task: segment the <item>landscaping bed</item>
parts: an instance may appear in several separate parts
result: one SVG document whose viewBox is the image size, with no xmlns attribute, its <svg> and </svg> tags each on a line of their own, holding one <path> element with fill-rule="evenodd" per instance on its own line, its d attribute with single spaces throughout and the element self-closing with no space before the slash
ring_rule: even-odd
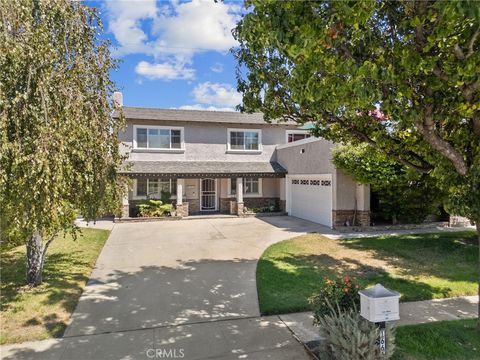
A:
<svg viewBox="0 0 480 360">
<path fill-rule="evenodd" d="M 99 254 L 111 231 L 95 229 L 82 229 L 76 241 L 69 235 L 65 237 L 61 236 L 53 241 L 48 249 L 43 276 L 43 284 L 35 289 L 25 289 L 25 245 L 19 246 L 9 249 L 1 248 L 0 262 L 2 271 L 0 303 L 1 307 L 1 327 L 0 344 L 12 343 L 44 339 L 52 337 L 61 337 L 68 323 Z"/>
<path fill-rule="evenodd" d="M 362 288 L 379 283 L 401 293 L 401 301 L 423 300 L 477 294 L 477 263 L 478 249 L 476 233 L 472 231 L 442 233 L 390 236 L 337 240 L 329 239 L 318 234 L 309 234 L 275 244 L 266 250 L 259 261 L 257 269 L 257 284 L 260 307 L 262 314 L 275 314 L 311 310 L 308 299 L 312 294 L 317 292 L 325 277 L 334 278 L 353 276 Z"/>
</svg>

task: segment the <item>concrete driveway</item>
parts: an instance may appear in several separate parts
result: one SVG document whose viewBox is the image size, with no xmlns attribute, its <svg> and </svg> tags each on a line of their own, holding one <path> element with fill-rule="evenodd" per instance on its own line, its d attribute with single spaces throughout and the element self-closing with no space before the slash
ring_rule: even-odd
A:
<svg viewBox="0 0 480 360">
<path fill-rule="evenodd" d="M 312 231 L 325 231 L 326 227 L 291 217 L 270 217 L 261 219 L 253 218 L 204 219 L 195 220 L 116 224 L 99 258 L 64 336 L 64 344 L 54 344 L 46 354 L 58 349 L 58 359 L 159 358 L 158 351 L 183 351 L 185 359 L 226 358 L 248 358 L 303 359 L 308 358 L 302 347 L 292 336 L 285 324 L 277 317 L 260 317 L 255 280 L 256 262 L 265 249 L 273 243 Z M 158 353 L 152 358 L 152 348 Z"/>
</svg>

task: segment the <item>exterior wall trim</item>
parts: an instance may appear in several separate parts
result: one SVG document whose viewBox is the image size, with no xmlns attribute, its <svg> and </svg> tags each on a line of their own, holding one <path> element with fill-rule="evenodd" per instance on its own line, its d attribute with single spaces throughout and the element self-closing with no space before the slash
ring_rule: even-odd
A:
<svg viewBox="0 0 480 360">
<path fill-rule="evenodd" d="M 263 152 L 262 133 L 262 129 L 254 128 L 227 128 L 227 138 L 226 153 L 230 153 L 233 154 L 237 153 L 242 154 L 260 154 Z M 231 132 L 237 132 L 235 131 L 242 132 L 254 132 L 258 133 L 258 150 L 243 150 L 231 149 L 230 138 L 230 137 Z"/>
<path fill-rule="evenodd" d="M 285 144 L 289 144 L 288 140 L 288 136 L 291 134 L 310 134 L 310 131 L 308 130 L 303 129 L 300 129 L 296 130 L 286 130 L 285 139 Z M 306 140 L 304 139 L 295 141 L 293 142 L 296 143 L 299 141 Z"/>
</svg>

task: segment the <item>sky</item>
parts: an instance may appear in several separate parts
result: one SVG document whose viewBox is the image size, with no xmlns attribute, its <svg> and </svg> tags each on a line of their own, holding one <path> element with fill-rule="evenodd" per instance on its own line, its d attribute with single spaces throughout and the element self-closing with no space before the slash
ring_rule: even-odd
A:
<svg viewBox="0 0 480 360">
<path fill-rule="evenodd" d="M 112 55 L 120 60 L 119 69 L 112 72 L 111 76 L 122 93 L 125 106 L 191 109 L 224 110 L 234 110 L 235 106 L 241 102 L 241 95 L 236 91 L 235 68 L 236 62 L 229 50 L 237 44 L 231 33 L 240 17 L 242 10 L 242 2 L 215 2 L 211 0 L 171 1 L 141 0 L 107 0 L 103 1 L 86 1 L 85 4 L 98 9 L 104 25 L 104 32 L 100 35 L 112 41 Z"/>
</svg>

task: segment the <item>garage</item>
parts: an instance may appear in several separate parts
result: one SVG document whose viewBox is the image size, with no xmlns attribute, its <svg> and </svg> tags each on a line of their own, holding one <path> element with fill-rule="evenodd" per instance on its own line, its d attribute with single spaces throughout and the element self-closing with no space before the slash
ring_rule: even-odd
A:
<svg viewBox="0 0 480 360">
<path fill-rule="evenodd" d="M 289 215 L 321 224 L 332 228 L 332 178 L 331 174 L 317 174 L 315 175 L 288 175 L 286 180 L 287 200 L 287 210 Z"/>
</svg>

